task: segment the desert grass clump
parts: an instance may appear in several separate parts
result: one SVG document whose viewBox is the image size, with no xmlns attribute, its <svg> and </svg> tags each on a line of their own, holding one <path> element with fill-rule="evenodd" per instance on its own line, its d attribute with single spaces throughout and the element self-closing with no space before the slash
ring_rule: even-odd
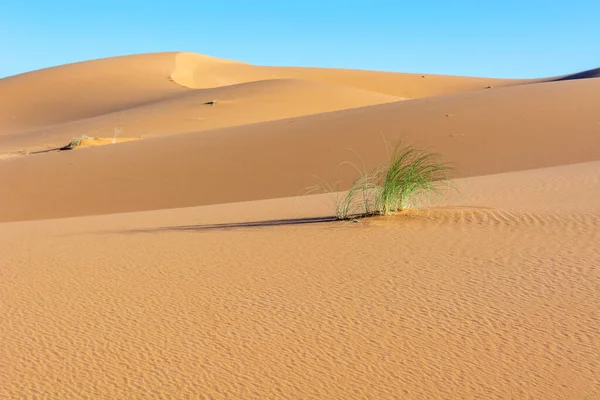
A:
<svg viewBox="0 0 600 400">
<path fill-rule="evenodd" d="M 360 171 L 358 176 L 353 182 L 350 188 L 345 195 L 341 195 L 338 193 L 334 193 L 332 189 L 326 190 L 332 198 L 336 216 L 340 220 L 347 220 L 352 219 L 356 216 L 361 215 L 368 214 L 372 207 L 372 201 L 370 193 L 375 188 L 372 183 L 371 175 Z"/>
<path fill-rule="evenodd" d="M 72 149 L 81 145 L 82 141 L 87 140 L 85 139 L 90 139 L 90 137 L 85 135 L 84 135 L 73 138 L 67 145 L 60 149 L 63 150 L 68 150 Z"/>
<path fill-rule="evenodd" d="M 452 169 L 448 164 L 441 162 L 440 155 L 400 142 L 390 154 L 387 165 L 380 166 L 369 172 L 360 172 L 345 195 L 333 198 L 336 217 L 341 220 L 345 220 L 378 215 L 389 215 L 411 207 L 417 206 L 419 202 L 433 195 L 439 194 L 442 188 L 449 185 L 449 174 Z"/>
<path fill-rule="evenodd" d="M 440 189 L 448 183 L 450 168 L 447 164 L 440 162 L 440 156 L 424 149 L 420 149 L 413 146 L 400 144 L 395 148 L 390 157 L 389 163 L 386 168 L 378 168 L 372 177 L 375 181 L 374 200 L 375 210 L 378 214 L 387 215 L 408 208 L 423 195 L 428 196 L 439 193 Z"/>
</svg>

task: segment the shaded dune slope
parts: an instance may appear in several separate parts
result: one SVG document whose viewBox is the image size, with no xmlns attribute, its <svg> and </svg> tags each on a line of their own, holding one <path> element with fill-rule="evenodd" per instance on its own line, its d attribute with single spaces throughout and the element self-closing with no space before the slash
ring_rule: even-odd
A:
<svg viewBox="0 0 600 400">
<path fill-rule="evenodd" d="M 342 178 L 340 189 L 346 188 L 355 171 L 351 168 L 339 170 L 338 163 L 348 160 L 370 167 L 386 159 L 383 137 L 392 142 L 401 138 L 433 149 L 443 154 L 446 160 L 456 163 L 462 177 L 598 160 L 600 156 L 600 122 L 597 111 L 600 104 L 600 80 L 592 79 L 533 84 L 392 103 L 283 120 L 151 139 L 102 148 L 95 148 L 60 154 L 49 154 L 3 161 L 0 167 L 0 186 L 7 188 L 7 195 L 0 198 L 1 221 L 61 217 L 190 206 L 296 195 L 322 179 L 330 183 Z M 357 151 L 363 157 L 361 162 L 348 148 Z"/>
<path fill-rule="evenodd" d="M 573 74 L 571 74 L 559 77 L 554 79 L 550 79 L 550 80 L 557 81 L 572 80 L 579 79 L 587 79 L 600 78 L 600 68 L 594 68 L 596 69 L 592 69 Z"/>
</svg>

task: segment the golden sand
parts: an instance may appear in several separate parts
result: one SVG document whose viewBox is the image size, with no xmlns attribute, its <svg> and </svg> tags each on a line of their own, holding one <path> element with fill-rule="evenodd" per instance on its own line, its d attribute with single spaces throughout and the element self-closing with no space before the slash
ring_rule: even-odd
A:
<svg viewBox="0 0 600 400">
<path fill-rule="evenodd" d="M 186 53 L 163 53 L 90 61 L 0 79 L 0 129 L 0 341 L 0 398 L 237 398 L 287 398 L 600 399 L 600 135 L 600 81 L 590 72 L 565 79 L 507 80 L 325 69 L 263 67 Z M 347 188 L 356 170 L 339 166 L 344 160 L 369 168 L 386 160 L 386 141 L 400 139 L 433 149 L 457 166 L 456 191 L 422 209 L 351 223 L 321 220 L 333 214 L 328 195 L 298 196 L 320 180 Z M 81 135 L 93 136 L 77 151 L 30 153 L 60 146 Z M 122 139 L 139 139 L 111 146 L 116 127 Z"/>
</svg>

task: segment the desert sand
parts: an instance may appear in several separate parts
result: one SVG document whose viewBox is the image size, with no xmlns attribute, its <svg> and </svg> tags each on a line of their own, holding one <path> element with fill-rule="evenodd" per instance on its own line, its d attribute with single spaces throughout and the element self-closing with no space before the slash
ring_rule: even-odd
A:
<svg viewBox="0 0 600 400">
<path fill-rule="evenodd" d="M 55 67 L 0 79 L 0 398 L 250 398 L 600 399 L 600 69 L 527 81 L 334 69 L 258 66 L 190 53 L 159 53 L 110 58 Z M 432 149 L 455 166 L 454 189 L 419 208 L 388 217 L 367 218 L 355 223 L 334 220 L 329 194 L 306 194 L 321 181 L 345 191 L 357 172 L 343 161 L 368 169 L 386 161 L 388 144 L 400 140 Z M 89 137 L 73 150 L 57 151 L 81 135 Z"/>
</svg>

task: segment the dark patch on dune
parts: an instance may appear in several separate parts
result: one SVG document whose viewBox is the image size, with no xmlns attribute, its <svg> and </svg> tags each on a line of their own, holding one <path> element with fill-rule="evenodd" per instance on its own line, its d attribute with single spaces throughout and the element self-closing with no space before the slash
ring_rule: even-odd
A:
<svg viewBox="0 0 600 400">
<path fill-rule="evenodd" d="M 600 68 L 594 68 L 596 69 L 592 69 L 585 71 L 573 74 L 568 75 L 551 80 L 553 81 L 564 81 L 582 79 L 600 78 Z"/>
</svg>

